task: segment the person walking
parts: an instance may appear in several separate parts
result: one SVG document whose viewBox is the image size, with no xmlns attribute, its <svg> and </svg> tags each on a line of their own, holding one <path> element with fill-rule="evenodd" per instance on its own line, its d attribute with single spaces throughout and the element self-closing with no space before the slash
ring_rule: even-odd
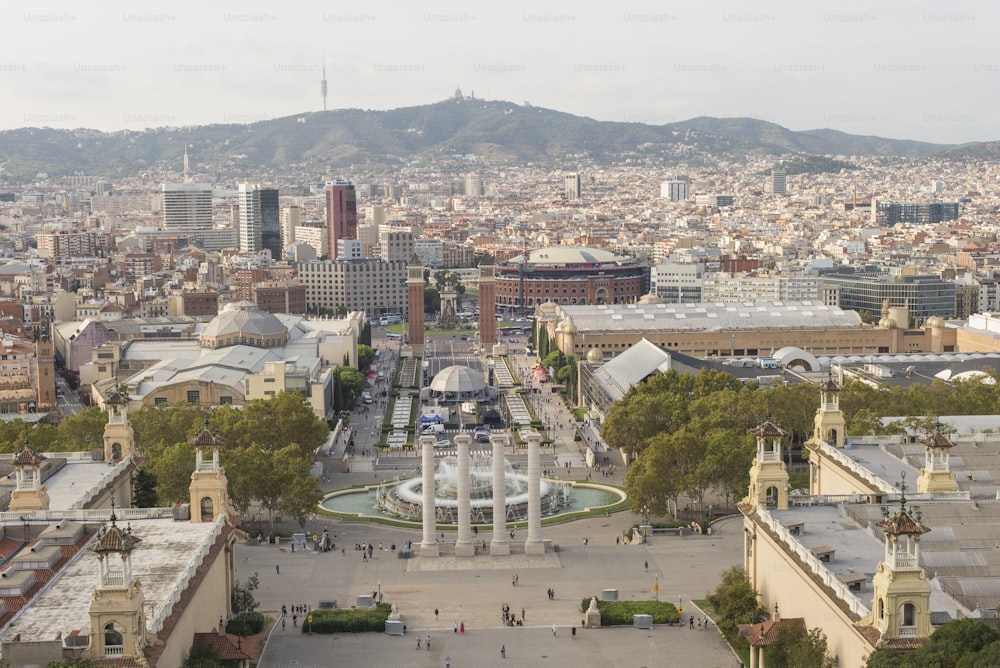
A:
<svg viewBox="0 0 1000 668">
<path fill-rule="evenodd" d="M 445 668 L 451 668 L 451 659 L 449 655 L 445 660 Z"/>
<path fill-rule="evenodd" d="M 553 637 L 556 637 L 557 633 L 556 627 L 554 624 L 552 627 L 552 633 Z"/>
<path fill-rule="evenodd" d="M 571 626 L 571 631 L 572 639 L 575 640 L 576 634 L 576 628 L 574 625 L 572 628 Z"/>
<path fill-rule="evenodd" d="M 644 568 L 648 573 L 648 560 L 644 562 Z"/>
<path fill-rule="evenodd" d="M 502 658 L 505 658 L 506 656 L 506 652 L 505 645 L 502 645 L 501 648 L 500 653 Z"/>
<path fill-rule="evenodd" d="M 426 637 L 426 649 L 429 651 L 431 648 L 431 636 L 428 634 Z"/>
<path fill-rule="evenodd" d="M 283 631 L 285 630 L 286 626 L 286 617 L 284 616 L 282 616 L 281 621 Z"/>
<path fill-rule="evenodd" d="M 278 564 L 275 565 L 276 575 L 280 575 L 280 565 Z"/>
<path fill-rule="evenodd" d="M 419 651 L 421 648 L 422 642 L 422 638 L 419 634 L 416 638 L 416 649 Z"/>
</svg>

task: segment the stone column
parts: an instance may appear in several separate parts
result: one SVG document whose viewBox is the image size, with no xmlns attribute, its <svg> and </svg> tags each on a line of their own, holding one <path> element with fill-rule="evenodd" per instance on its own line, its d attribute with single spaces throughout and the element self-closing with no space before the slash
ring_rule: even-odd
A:
<svg viewBox="0 0 1000 668">
<path fill-rule="evenodd" d="M 506 556 L 510 554 L 510 544 L 506 527 L 506 497 L 505 493 L 506 483 L 504 450 L 508 439 L 507 434 L 491 434 L 490 439 L 493 451 L 493 535 L 490 547 L 490 556 Z"/>
<path fill-rule="evenodd" d="M 420 556 L 439 556 L 439 546 L 436 540 L 435 486 L 434 444 L 435 440 L 434 436 L 423 436 L 419 438 L 419 443 L 422 450 L 422 506 L 423 536 L 420 551 Z"/>
<path fill-rule="evenodd" d="M 531 555 L 542 555 L 546 551 L 541 538 L 541 510 L 540 487 L 541 480 L 540 449 L 541 436 L 537 431 L 533 431 L 526 436 L 528 443 L 528 535 L 525 545 L 525 553 Z"/>
<path fill-rule="evenodd" d="M 472 439 L 468 434 L 459 434 L 453 439 L 457 446 L 457 488 L 458 536 L 455 547 L 455 556 L 475 556 L 475 547 L 472 539 L 471 526 L 471 499 L 470 458 L 470 446 Z"/>
</svg>

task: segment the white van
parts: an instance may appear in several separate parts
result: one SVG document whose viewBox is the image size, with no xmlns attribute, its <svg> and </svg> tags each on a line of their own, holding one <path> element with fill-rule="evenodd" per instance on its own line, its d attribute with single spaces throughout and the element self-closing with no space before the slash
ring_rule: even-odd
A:
<svg viewBox="0 0 1000 668">
<path fill-rule="evenodd" d="M 361 393 L 362 399 L 364 403 L 369 404 L 373 403 L 373 399 L 371 393 L 366 391 Z"/>
<path fill-rule="evenodd" d="M 442 433 L 444 432 L 444 425 L 440 423 L 432 423 L 423 426 L 420 430 L 420 435 L 432 435 Z"/>
</svg>

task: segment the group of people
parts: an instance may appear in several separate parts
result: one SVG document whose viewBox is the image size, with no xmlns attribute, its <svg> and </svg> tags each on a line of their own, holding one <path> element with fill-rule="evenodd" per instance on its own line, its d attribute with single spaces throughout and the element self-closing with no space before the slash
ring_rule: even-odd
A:
<svg viewBox="0 0 1000 668">
<path fill-rule="evenodd" d="M 501 606 L 501 616 L 503 625 L 508 626 L 523 626 L 525 620 L 526 612 L 524 608 L 521 609 L 520 618 L 519 620 L 515 614 L 511 612 L 509 604 L 503 603 Z"/>
</svg>

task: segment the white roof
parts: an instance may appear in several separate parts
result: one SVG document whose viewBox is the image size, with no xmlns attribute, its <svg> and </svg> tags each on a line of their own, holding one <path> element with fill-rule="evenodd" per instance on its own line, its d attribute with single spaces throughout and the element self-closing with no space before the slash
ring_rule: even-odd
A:
<svg viewBox="0 0 1000 668">
<path fill-rule="evenodd" d="M 613 401 L 620 399 L 629 389 L 652 374 L 669 370 L 671 359 L 670 354 L 644 338 L 600 367 L 593 374 L 604 388 L 609 398 Z"/>
<path fill-rule="evenodd" d="M 606 263 L 631 262 L 628 258 L 618 256 L 606 250 L 580 246 L 554 246 L 528 252 L 527 264 L 536 265 L 593 264 Z M 520 255 L 509 260 L 510 264 L 518 264 L 524 261 L 524 255 Z"/>
<path fill-rule="evenodd" d="M 431 390 L 439 392 L 476 392 L 485 389 L 486 383 L 481 375 L 469 367 L 455 365 L 447 367 L 436 374 L 430 385 Z"/>
<path fill-rule="evenodd" d="M 737 303 L 641 304 L 590 305 L 561 305 L 557 308 L 563 319 L 568 319 L 580 333 L 610 331 L 616 332 L 627 331 L 714 331 L 792 329 L 819 329 L 860 328 L 861 320 L 856 312 L 811 302 L 743 302 Z"/>
<path fill-rule="evenodd" d="M 134 576 L 140 580 L 144 593 L 147 624 L 157 618 L 174 588 L 181 584 L 185 570 L 193 558 L 198 558 L 199 548 L 213 540 L 216 523 L 177 522 L 171 519 L 154 520 L 134 520 L 130 522 L 133 532 L 141 541 L 132 553 L 132 567 Z M 13 630 L 20 635 L 21 642 L 48 641 L 61 632 L 64 637 L 74 630 L 89 633 L 89 610 L 94 591 L 99 583 L 98 558 L 87 549 L 83 549 L 69 566 L 59 575 L 57 585 L 38 596 L 16 621 Z"/>
</svg>

